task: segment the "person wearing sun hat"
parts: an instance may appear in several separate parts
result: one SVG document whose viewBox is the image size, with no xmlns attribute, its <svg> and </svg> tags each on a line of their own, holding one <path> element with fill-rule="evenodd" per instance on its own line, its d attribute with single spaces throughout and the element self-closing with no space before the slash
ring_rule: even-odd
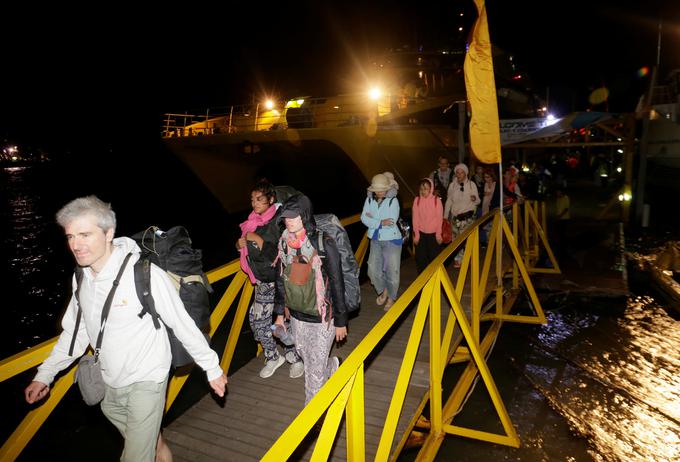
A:
<svg viewBox="0 0 680 462">
<path fill-rule="evenodd" d="M 400 279 L 401 251 L 403 243 L 401 233 L 397 225 L 400 212 L 398 201 L 387 197 L 388 191 L 393 190 L 396 182 L 387 175 L 380 173 L 373 177 L 370 185 L 367 189 L 369 194 L 365 201 L 361 215 L 361 220 L 368 229 L 368 236 L 370 240 L 370 250 L 368 262 L 368 275 L 378 295 L 376 302 L 379 306 L 385 304 L 385 310 L 389 309 L 394 303 L 398 295 Z"/>
</svg>

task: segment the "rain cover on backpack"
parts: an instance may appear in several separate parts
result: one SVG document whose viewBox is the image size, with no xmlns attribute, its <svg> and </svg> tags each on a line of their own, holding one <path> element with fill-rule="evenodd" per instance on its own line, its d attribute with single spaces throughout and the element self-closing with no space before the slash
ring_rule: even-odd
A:
<svg viewBox="0 0 680 462">
<path fill-rule="evenodd" d="M 359 277 L 359 267 L 357 262 L 347 233 L 335 214 L 315 214 L 314 218 L 317 228 L 323 232 L 331 236 L 335 240 L 340 255 L 344 284 L 344 288 L 345 302 L 348 312 L 358 310 L 361 300 Z M 319 239 L 319 254 L 323 255 L 322 239 Z"/>
</svg>

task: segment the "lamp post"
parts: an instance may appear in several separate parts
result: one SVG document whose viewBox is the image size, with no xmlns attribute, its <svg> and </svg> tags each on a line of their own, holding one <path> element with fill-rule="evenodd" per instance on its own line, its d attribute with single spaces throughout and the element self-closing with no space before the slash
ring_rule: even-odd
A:
<svg viewBox="0 0 680 462">
<path fill-rule="evenodd" d="M 256 106 L 255 116 L 254 123 L 254 131 L 257 131 L 258 123 L 259 107 L 259 103 L 257 103 Z"/>
</svg>

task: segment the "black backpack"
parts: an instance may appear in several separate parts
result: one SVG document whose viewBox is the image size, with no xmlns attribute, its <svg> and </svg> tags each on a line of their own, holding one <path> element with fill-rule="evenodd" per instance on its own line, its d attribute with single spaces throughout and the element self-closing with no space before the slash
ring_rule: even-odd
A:
<svg viewBox="0 0 680 462">
<path fill-rule="evenodd" d="M 166 272 L 175 285 L 187 312 L 204 334 L 209 325 L 210 311 L 209 293 L 212 293 L 212 289 L 203 271 L 201 250 L 192 248 L 192 243 L 187 230 L 181 226 L 175 226 L 164 232 L 153 225 L 145 230 L 132 236 L 141 249 L 140 259 L 134 266 L 134 275 L 137 294 L 143 308 L 139 315 L 141 319 L 147 312 L 151 316 L 156 329 L 160 329 L 159 316 L 155 308 L 155 303 L 151 292 L 150 275 L 151 263 L 155 264 Z M 194 361 L 172 331 L 166 325 L 172 353 L 172 366 L 179 367 L 189 364 Z M 211 341 L 206 334 L 206 340 Z"/>
</svg>

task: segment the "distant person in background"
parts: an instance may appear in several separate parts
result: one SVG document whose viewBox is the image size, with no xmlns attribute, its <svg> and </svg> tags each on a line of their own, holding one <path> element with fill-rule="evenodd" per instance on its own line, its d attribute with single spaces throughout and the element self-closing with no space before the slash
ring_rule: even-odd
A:
<svg viewBox="0 0 680 462">
<path fill-rule="evenodd" d="M 95 348 L 102 327 L 102 314 L 105 301 L 116 287 L 103 333 L 99 359 L 106 394 L 100 404 L 103 413 L 124 437 L 124 447 L 120 460 L 124 462 L 153 462 L 157 456 L 169 461 L 171 454 L 159 434 L 166 400 L 166 391 L 172 356 L 166 328 L 170 328 L 199 366 L 205 371 L 212 390 L 220 397 L 225 394 L 227 379 L 220 366 L 218 357 L 184 307 L 177 290 L 167 273 L 155 265 L 151 264 L 151 287 L 157 311 L 163 321 L 157 330 L 151 316 L 137 316 L 143 310 L 135 286 L 134 264 L 139 260 L 140 247 L 129 237 L 114 238 L 117 218 L 110 205 L 91 195 L 70 201 L 57 214 L 57 222 L 63 227 L 69 248 L 83 271 L 82 280 L 78 285 L 75 273 L 72 282 L 73 296 L 62 319 L 62 332 L 47 358 L 38 368 L 36 376 L 25 390 L 25 399 L 30 404 L 45 398 L 56 375 L 85 353 L 88 347 Z"/>
<path fill-rule="evenodd" d="M 494 209 L 500 207 L 500 186 L 497 180 L 496 174 L 493 169 L 484 169 L 483 177 L 484 181 L 482 192 L 483 190 L 483 194 L 481 210 L 481 215 L 485 215 Z M 480 238 L 484 246 L 488 241 L 488 234 L 491 228 L 493 222 L 490 219 L 482 228 Z"/>
<path fill-rule="evenodd" d="M 483 190 L 484 180 L 484 174 L 485 168 L 481 165 L 477 165 L 475 169 L 475 173 L 472 178 L 472 181 L 474 181 L 479 191 Z"/>
<path fill-rule="evenodd" d="M 419 184 L 419 195 L 414 199 L 412 211 L 413 235 L 415 247 L 415 257 L 418 273 L 420 273 L 434 260 L 439 253 L 442 242 L 442 234 L 443 206 L 440 198 L 433 194 L 434 186 L 431 178 L 423 178 Z"/>
<path fill-rule="evenodd" d="M 515 202 L 522 203 L 524 198 L 523 198 L 521 189 L 518 183 L 518 174 L 519 170 L 515 166 L 510 166 L 506 171 L 504 175 L 504 205 L 510 205 Z"/>
<path fill-rule="evenodd" d="M 558 249 L 560 249 L 560 254 L 563 255 L 566 250 L 567 240 L 567 235 L 570 222 L 570 200 L 568 195 L 567 195 L 562 187 L 557 187 L 555 191 L 556 193 L 556 221 L 555 225 Z"/>
<path fill-rule="evenodd" d="M 393 198 L 386 198 L 386 194 L 393 187 L 388 177 L 383 174 L 377 174 L 372 179 L 371 184 L 367 189 L 370 194 L 365 201 L 361 215 L 361 220 L 368 229 L 368 236 L 370 240 L 370 250 L 368 262 L 368 275 L 374 288 L 378 294 L 376 302 L 379 306 L 384 305 L 386 311 L 393 305 L 398 295 L 400 280 L 401 253 L 403 241 L 401 233 L 397 225 L 400 209 L 398 201 Z"/>
<path fill-rule="evenodd" d="M 481 210 L 483 215 L 487 214 L 491 210 L 500 206 L 500 188 L 498 184 L 495 172 L 491 169 L 486 169 L 483 174 L 484 181 L 483 188 L 483 197 Z"/>
<path fill-rule="evenodd" d="M 289 374 L 292 379 L 304 375 L 304 366 L 293 345 L 285 345 L 285 355 L 280 355 L 272 331 L 275 290 L 276 270 L 273 263 L 278 255 L 278 244 L 281 233 L 277 221 L 279 204 L 275 204 L 276 194 L 273 186 L 268 180 L 260 180 L 251 191 L 251 204 L 252 210 L 247 220 L 240 224 L 241 236 L 236 243 L 236 247 L 239 251 L 241 267 L 255 286 L 253 302 L 249 310 L 249 322 L 254 338 L 262 346 L 265 363 L 259 374 L 262 378 L 270 378 L 277 369 L 287 361 L 291 364 Z"/>
<path fill-rule="evenodd" d="M 481 193 L 484 189 L 484 167 L 478 164 L 475 168 L 475 173 L 471 179 L 477 187 L 477 191 Z M 476 218 L 482 216 L 482 210 L 479 206 L 476 211 Z"/>
<path fill-rule="evenodd" d="M 454 169 L 456 179 L 449 185 L 444 215 L 451 223 L 454 238 L 469 226 L 474 220 L 474 216 L 476 207 L 480 202 L 479 194 L 476 186 L 474 182 L 468 179 L 468 167 L 462 163 L 456 165 Z M 454 262 L 454 267 L 460 267 L 463 255 L 463 252 L 459 251 L 456 256 Z"/>
<path fill-rule="evenodd" d="M 452 181 L 454 176 L 454 173 L 450 166 L 448 157 L 441 155 L 438 160 L 438 168 L 429 176 L 433 180 L 434 188 L 433 193 L 441 198 L 442 202 L 446 204 L 448 188 Z"/>
</svg>

